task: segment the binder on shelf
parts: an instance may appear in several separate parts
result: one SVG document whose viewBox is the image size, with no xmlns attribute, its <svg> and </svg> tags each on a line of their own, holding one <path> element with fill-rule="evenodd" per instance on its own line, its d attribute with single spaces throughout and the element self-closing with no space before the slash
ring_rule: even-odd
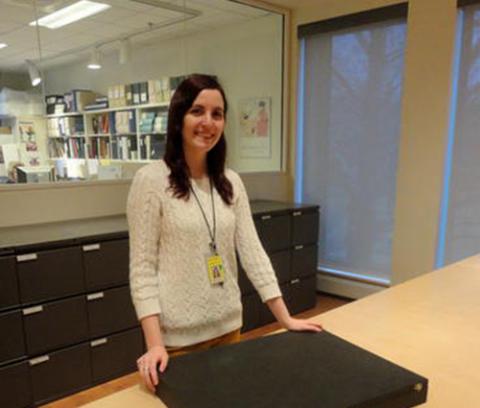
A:
<svg viewBox="0 0 480 408">
<path fill-rule="evenodd" d="M 149 100 L 148 95 L 148 83 L 146 82 L 142 82 L 139 84 L 140 94 L 140 104 L 147 104 Z"/>
<path fill-rule="evenodd" d="M 133 102 L 134 105 L 140 104 L 140 85 L 139 83 L 135 83 L 130 86 L 132 86 Z"/>
</svg>

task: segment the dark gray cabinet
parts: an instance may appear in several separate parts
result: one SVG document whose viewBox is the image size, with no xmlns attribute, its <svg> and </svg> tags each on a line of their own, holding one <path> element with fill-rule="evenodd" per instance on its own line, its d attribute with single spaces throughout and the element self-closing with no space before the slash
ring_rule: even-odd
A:
<svg viewBox="0 0 480 408">
<path fill-rule="evenodd" d="M 88 315 L 90 337 L 92 338 L 104 336 L 113 333 L 131 328 L 139 324 L 136 315 L 130 296 L 130 291 L 128 286 L 124 286 L 117 288 L 111 289 L 104 291 L 91 293 L 86 296 Z"/>
<path fill-rule="evenodd" d="M 0 314 L 0 364 L 13 360 L 18 359 L 26 355 L 23 331 L 22 316 L 20 311 L 16 310 Z"/>
<path fill-rule="evenodd" d="M 86 286 L 87 291 L 101 289 L 128 283 L 129 274 L 128 239 L 124 239 L 108 241 L 89 243 L 82 246 Z"/>
<path fill-rule="evenodd" d="M 34 355 L 84 341 L 88 338 L 88 329 L 86 307 L 86 302 L 84 296 L 77 296 L 75 297 L 53 302 L 30 307 L 22 310 L 23 315 L 27 349 L 29 355 Z"/>
<path fill-rule="evenodd" d="M 65 296 L 78 294 L 85 291 L 84 276 L 82 265 L 82 254 L 79 246 L 50 250 L 34 251 L 20 254 L 16 256 L 21 303 L 25 304 L 53 299 Z"/>
<path fill-rule="evenodd" d="M 143 339 L 140 327 L 132 330 L 101 338 L 91 341 L 90 347 L 92 366 L 92 374 L 94 383 L 102 382 L 136 370 L 136 361 L 143 352 Z"/>
<path fill-rule="evenodd" d="M 317 243 L 319 227 L 319 206 L 314 206 L 262 201 L 255 202 L 251 204 L 258 235 L 271 261 L 279 282 L 284 299 L 291 313 L 295 314 L 313 307 L 316 301 L 316 292 L 315 277 L 317 261 Z M 243 312 L 243 324 L 242 331 L 244 332 L 275 321 L 274 317 L 266 305 L 261 302 L 260 298 L 256 293 L 245 272 L 240 264 L 239 269 L 239 286 L 242 294 Z"/>
<path fill-rule="evenodd" d="M 118 220 L 119 230 L 102 235 L 94 232 L 102 228 L 102 221 L 90 222 L 91 228 L 69 222 L 46 226 L 43 232 L 39 226 L 32 227 L 32 236 L 41 237 L 46 241 L 26 241 L 30 235 L 22 226 L 16 238 L 12 229 L 12 241 L 16 243 L 10 248 L 0 247 L 0 393 L 0 408 L 23 408 L 36 406 L 92 386 L 98 383 L 135 370 L 136 360 L 143 352 L 143 338 L 130 297 L 128 282 L 128 237 L 123 220 Z M 85 238 L 75 236 L 71 231 L 75 231 L 74 224 L 81 231 L 89 233 Z M 112 230 L 112 219 L 106 219 L 105 229 Z"/>
<path fill-rule="evenodd" d="M 18 285 L 17 279 L 15 257 L 13 256 L 0 256 L 0 310 L 15 306 L 19 304 L 19 300 Z"/>
<path fill-rule="evenodd" d="M 33 397 L 35 404 L 41 404 L 85 388 L 92 384 L 90 357 L 88 344 L 81 344 L 72 347 L 48 354 L 37 357 L 29 360 Z"/>
<path fill-rule="evenodd" d="M 5 408 L 26 408 L 31 406 L 33 401 L 31 391 L 30 375 L 29 366 L 27 360 L 19 363 L 14 364 L 3 367 L 0 366 L 0 407 Z"/>
</svg>

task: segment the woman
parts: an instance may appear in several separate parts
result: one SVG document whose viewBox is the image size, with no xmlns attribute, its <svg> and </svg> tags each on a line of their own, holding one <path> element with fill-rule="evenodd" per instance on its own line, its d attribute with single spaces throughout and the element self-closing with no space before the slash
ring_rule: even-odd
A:
<svg viewBox="0 0 480 408">
<path fill-rule="evenodd" d="M 251 215 L 247 194 L 240 178 L 235 172 L 225 168 L 226 146 L 224 132 L 227 103 L 223 89 L 213 77 L 193 74 L 180 84 L 172 98 L 168 117 L 167 144 L 164 159 L 141 168 L 135 175 L 128 198 L 127 210 L 130 238 L 130 281 L 132 297 L 146 340 L 147 352 L 136 361 L 146 386 L 153 391 L 158 382 L 157 364 L 161 373 L 167 367 L 169 356 L 238 341 L 242 322 L 242 308 L 237 278 L 236 249 L 247 274 L 263 300 L 283 327 L 290 330 L 320 331 L 320 326 L 291 317 L 285 305 L 271 264 L 258 238 Z"/>
</svg>

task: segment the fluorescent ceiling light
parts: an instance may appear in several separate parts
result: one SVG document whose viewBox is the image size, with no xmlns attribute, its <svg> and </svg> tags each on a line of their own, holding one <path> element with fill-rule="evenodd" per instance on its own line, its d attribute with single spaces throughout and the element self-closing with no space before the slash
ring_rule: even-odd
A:
<svg viewBox="0 0 480 408">
<path fill-rule="evenodd" d="M 52 29 L 56 29 L 103 11 L 111 7 L 110 5 L 86 0 L 81 0 L 71 5 L 56 11 L 30 23 L 29 26 L 35 26 L 38 21 L 38 25 Z"/>
<path fill-rule="evenodd" d="M 0 43 L 0 49 L 7 47 L 7 44 L 5 43 Z"/>
</svg>

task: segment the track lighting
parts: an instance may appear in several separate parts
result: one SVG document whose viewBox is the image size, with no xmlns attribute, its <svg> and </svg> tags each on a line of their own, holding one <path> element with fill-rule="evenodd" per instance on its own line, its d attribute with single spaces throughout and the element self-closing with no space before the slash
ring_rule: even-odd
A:
<svg viewBox="0 0 480 408">
<path fill-rule="evenodd" d="M 119 63 L 122 65 L 127 63 L 130 61 L 131 51 L 131 47 L 130 40 L 127 38 L 121 40 L 120 44 L 119 55 Z"/>
<path fill-rule="evenodd" d="M 25 62 L 27 65 L 31 83 L 34 87 L 40 84 L 42 80 L 40 72 L 37 66 L 30 60 L 26 60 Z"/>
<path fill-rule="evenodd" d="M 100 53 L 98 49 L 99 48 L 94 48 L 92 51 L 90 60 L 87 66 L 90 69 L 99 69 L 102 67 L 100 61 Z"/>
</svg>

